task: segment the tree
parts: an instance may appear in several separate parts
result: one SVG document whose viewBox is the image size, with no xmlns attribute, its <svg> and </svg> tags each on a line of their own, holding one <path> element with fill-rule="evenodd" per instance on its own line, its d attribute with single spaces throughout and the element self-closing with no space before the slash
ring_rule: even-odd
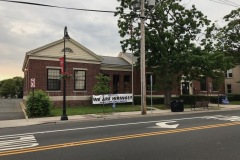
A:
<svg viewBox="0 0 240 160">
<path fill-rule="evenodd" d="M 21 77 L 15 77 L 11 79 L 6 79 L 2 81 L 1 80 L 0 87 L 0 95 L 6 97 L 14 97 L 18 96 L 16 97 L 21 98 L 23 97 L 23 78 Z"/>
<path fill-rule="evenodd" d="M 201 34 L 205 28 L 209 29 L 210 21 L 199 11 L 193 5 L 191 9 L 187 9 L 180 4 L 181 0 L 160 0 L 158 5 L 152 13 L 148 13 L 151 8 L 147 8 L 146 12 L 149 16 L 146 22 L 146 65 L 158 76 L 158 80 L 162 89 L 164 90 L 165 100 L 166 105 L 170 105 L 171 93 L 173 89 L 178 87 L 183 74 L 187 77 L 188 80 L 192 79 L 206 71 L 203 67 L 208 66 L 207 70 L 211 73 L 212 69 L 211 66 L 206 64 L 211 62 L 209 58 L 209 52 L 204 51 L 202 46 L 196 45 L 198 40 L 204 39 L 208 34 Z M 135 56 L 140 57 L 140 45 L 139 41 L 140 31 L 139 25 L 135 25 L 138 21 L 134 21 L 138 16 L 137 12 L 132 12 L 126 15 L 125 10 L 132 10 L 131 0 L 117 0 L 121 2 L 120 7 L 117 7 L 117 11 L 116 16 L 119 16 L 118 24 L 120 36 L 124 37 L 125 39 L 121 41 L 123 51 L 130 50 L 134 51 Z M 133 36 L 130 36 L 129 27 L 134 26 Z"/>
<path fill-rule="evenodd" d="M 14 94 L 16 94 L 18 98 L 23 98 L 23 82 L 24 84 L 23 79 L 22 77 L 14 77 L 13 79 L 15 83 L 15 89 L 16 93 Z"/>
<path fill-rule="evenodd" d="M 16 94 L 15 87 L 15 83 L 13 79 L 7 79 L 2 81 L 0 90 L 1 96 L 6 97 L 14 97 Z"/>
<path fill-rule="evenodd" d="M 239 8 L 235 10 L 230 11 L 232 12 L 225 16 L 224 15 L 224 20 L 228 24 L 221 28 L 219 28 L 219 34 L 218 32 L 216 39 L 217 37 L 218 42 L 216 46 L 217 46 L 218 50 L 226 54 L 227 55 L 234 57 L 234 62 L 239 64 L 240 60 L 240 19 L 240 8 Z"/>
<path fill-rule="evenodd" d="M 93 88 L 93 92 L 95 92 L 97 94 L 102 94 L 103 96 L 103 113 L 104 111 L 104 94 L 109 94 L 111 90 L 110 85 L 109 87 L 109 83 L 111 79 L 111 78 L 100 73 L 96 76 L 97 83 L 96 83 Z"/>
<path fill-rule="evenodd" d="M 97 83 L 95 84 L 93 88 L 93 92 L 95 92 L 97 94 L 109 94 L 111 90 L 110 86 L 109 85 L 110 79 L 111 81 L 110 77 L 104 75 L 100 73 L 98 73 L 100 74 L 96 76 Z"/>
</svg>

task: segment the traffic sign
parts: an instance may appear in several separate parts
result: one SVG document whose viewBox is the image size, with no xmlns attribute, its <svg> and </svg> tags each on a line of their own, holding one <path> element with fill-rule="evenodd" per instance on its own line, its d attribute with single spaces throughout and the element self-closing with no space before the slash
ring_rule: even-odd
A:
<svg viewBox="0 0 240 160">
<path fill-rule="evenodd" d="M 31 88 L 35 88 L 35 78 L 31 78 Z"/>
</svg>

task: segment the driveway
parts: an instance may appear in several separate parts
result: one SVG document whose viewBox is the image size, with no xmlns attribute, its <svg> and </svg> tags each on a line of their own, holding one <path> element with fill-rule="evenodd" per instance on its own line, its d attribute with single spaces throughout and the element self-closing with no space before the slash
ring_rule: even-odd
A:
<svg viewBox="0 0 240 160">
<path fill-rule="evenodd" d="M 23 119 L 25 118 L 24 115 L 22 111 L 19 103 L 23 100 L 21 99 L 4 99 L 0 98 L 0 120 L 10 120 L 19 119 Z"/>
</svg>

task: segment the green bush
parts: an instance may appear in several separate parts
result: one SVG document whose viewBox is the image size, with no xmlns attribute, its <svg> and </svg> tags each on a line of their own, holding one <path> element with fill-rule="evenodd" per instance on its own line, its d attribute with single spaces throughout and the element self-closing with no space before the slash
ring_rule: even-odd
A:
<svg viewBox="0 0 240 160">
<path fill-rule="evenodd" d="M 53 105 L 54 104 L 50 101 L 49 97 L 44 91 L 40 90 L 36 90 L 35 89 L 34 94 L 31 91 L 29 95 L 28 95 L 26 103 L 27 107 L 27 113 L 29 117 L 43 117 L 49 115 L 51 109 Z"/>
<path fill-rule="evenodd" d="M 164 104 L 164 97 L 152 97 L 152 104 Z M 134 104 L 137 105 L 141 105 L 141 97 L 137 96 L 135 96 L 134 99 Z M 147 97 L 146 100 L 147 105 L 150 105 L 151 103 L 151 97 Z"/>
<path fill-rule="evenodd" d="M 231 101 L 240 101 L 240 94 L 227 94 L 228 100 Z"/>
<path fill-rule="evenodd" d="M 195 103 L 197 101 L 210 101 L 212 103 L 218 103 L 218 96 L 211 96 L 195 95 L 183 95 L 179 96 L 179 98 L 180 99 L 184 100 L 184 104 L 190 104 L 190 105 Z"/>
</svg>

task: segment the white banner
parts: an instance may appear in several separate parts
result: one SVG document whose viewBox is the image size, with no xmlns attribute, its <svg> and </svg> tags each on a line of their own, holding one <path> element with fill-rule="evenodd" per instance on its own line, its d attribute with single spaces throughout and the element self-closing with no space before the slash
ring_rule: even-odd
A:
<svg viewBox="0 0 240 160">
<path fill-rule="evenodd" d="M 105 103 L 103 104 L 116 103 L 125 103 L 132 102 L 133 100 L 133 95 L 131 94 L 105 94 L 104 96 L 102 95 L 93 95 L 92 100 L 92 104 L 101 104 Z"/>
</svg>

